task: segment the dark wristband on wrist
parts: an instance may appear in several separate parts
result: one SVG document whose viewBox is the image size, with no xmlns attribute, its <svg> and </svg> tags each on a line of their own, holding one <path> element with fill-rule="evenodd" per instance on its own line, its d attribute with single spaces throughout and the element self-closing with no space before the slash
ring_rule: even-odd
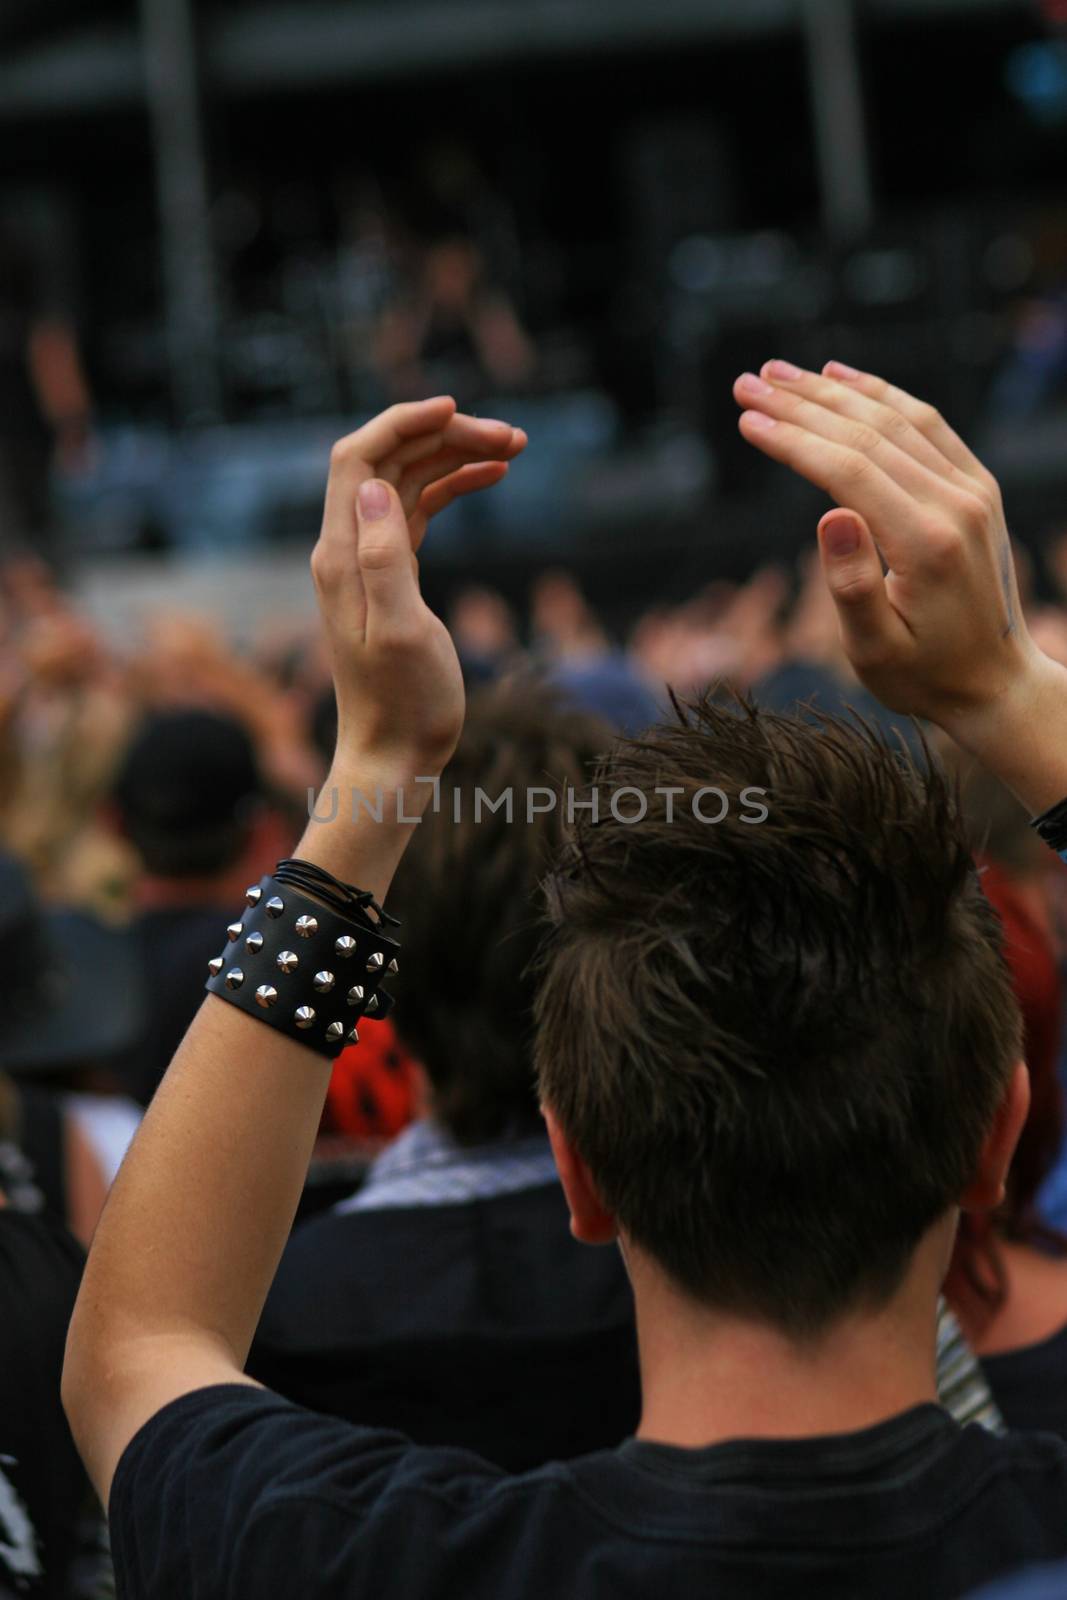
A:
<svg viewBox="0 0 1067 1600">
<path fill-rule="evenodd" d="M 1067 797 L 1038 816 L 1032 819 L 1030 825 L 1051 849 L 1062 855 L 1067 851 Z"/>
<path fill-rule="evenodd" d="M 392 1008 L 392 996 L 378 986 L 388 973 L 396 973 L 400 947 L 368 913 L 368 906 L 378 910 L 370 894 L 339 885 L 352 898 L 343 913 L 302 892 L 304 883 L 318 893 L 328 892 L 309 863 L 280 863 L 280 876 L 267 876 L 246 892 L 246 909 L 226 930 L 227 946 L 210 963 L 207 990 L 332 1060 L 349 1044 L 358 1042 L 357 1023 L 364 1015 L 380 1019 Z M 322 877 L 337 886 L 338 882 L 323 872 Z M 284 872 L 282 866 L 305 870 Z"/>
</svg>

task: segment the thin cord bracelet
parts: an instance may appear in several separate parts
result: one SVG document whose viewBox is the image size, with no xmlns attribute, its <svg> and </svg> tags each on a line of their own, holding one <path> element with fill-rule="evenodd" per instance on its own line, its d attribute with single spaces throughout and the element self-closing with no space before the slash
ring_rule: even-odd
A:
<svg viewBox="0 0 1067 1600">
<path fill-rule="evenodd" d="M 319 865 L 294 858 L 287 858 L 277 864 L 274 875 L 275 882 L 286 883 L 315 895 L 342 914 L 351 911 L 359 913 L 373 912 L 380 926 L 399 927 L 399 920 L 389 914 L 375 901 L 371 892 L 346 884 Z"/>
</svg>

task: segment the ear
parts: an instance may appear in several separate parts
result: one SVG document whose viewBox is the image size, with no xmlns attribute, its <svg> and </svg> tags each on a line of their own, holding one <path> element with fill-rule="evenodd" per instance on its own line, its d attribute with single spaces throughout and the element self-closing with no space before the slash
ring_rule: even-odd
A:
<svg viewBox="0 0 1067 1600">
<path fill-rule="evenodd" d="M 614 1217 L 601 1204 L 588 1168 L 564 1133 L 551 1110 L 543 1106 L 543 1112 L 557 1168 L 570 1211 L 572 1235 L 581 1242 L 597 1245 L 614 1243 L 618 1235 Z"/>
<path fill-rule="evenodd" d="M 1005 1199 L 1007 1176 L 1017 1143 L 1027 1119 L 1030 1106 L 1030 1080 L 1026 1065 L 1020 1061 L 1016 1065 L 979 1155 L 974 1175 L 960 1199 L 960 1209 L 967 1211 L 987 1211 L 996 1209 Z"/>
</svg>

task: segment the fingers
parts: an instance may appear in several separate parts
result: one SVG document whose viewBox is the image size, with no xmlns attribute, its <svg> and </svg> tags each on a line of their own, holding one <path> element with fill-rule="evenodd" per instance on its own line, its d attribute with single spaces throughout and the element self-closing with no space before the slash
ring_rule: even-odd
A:
<svg viewBox="0 0 1067 1600">
<path fill-rule="evenodd" d="M 508 463 L 490 461 L 466 464 L 447 477 L 434 482 L 422 492 L 416 510 L 410 517 L 412 548 L 417 551 L 421 545 L 429 520 L 457 498 L 496 485 L 508 474 Z"/>
<path fill-rule="evenodd" d="M 403 443 L 393 451 L 380 463 L 381 475 L 396 483 L 404 470 L 443 450 L 463 459 L 511 459 L 525 447 L 527 440 L 525 432 L 506 423 L 455 413 L 441 432 L 425 434 L 416 440 Z"/>
<path fill-rule="evenodd" d="M 790 384 L 788 391 L 752 374 L 745 374 L 735 382 L 734 395 L 739 404 L 755 409 L 770 417 L 788 422 L 872 459 L 906 492 L 922 503 L 936 502 L 943 494 L 945 479 L 887 438 L 875 427 L 866 422 L 854 420 L 823 403 L 818 403 L 797 392 L 799 385 Z M 826 388 L 838 387 L 828 383 Z"/>
<path fill-rule="evenodd" d="M 768 456 L 783 463 L 831 495 L 839 503 L 854 508 L 872 525 L 891 565 L 897 564 L 889 545 L 899 545 L 913 525 L 918 508 L 914 497 L 906 492 L 871 456 L 789 422 L 778 420 L 761 411 L 746 409 L 738 421 L 742 436 Z"/>
<path fill-rule="evenodd" d="M 416 454 L 440 450 L 444 433 L 455 412 L 455 400 L 446 396 L 429 400 L 393 406 L 359 429 L 336 442 L 332 448 L 322 524 L 316 554 L 318 568 L 342 575 L 345 582 L 352 584 L 354 596 L 362 593 L 362 585 L 352 551 L 356 530 L 352 507 L 359 485 L 373 478 L 381 460 L 406 445 Z"/>
<path fill-rule="evenodd" d="M 908 417 L 854 385 L 802 370 L 787 362 L 769 361 L 762 366 L 759 380 L 747 375 L 752 385 L 764 385 L 772 389 L 772 412 L 803 424 L 810 414 L 803 409 L 805 401 L 837 418 L 836 431 L 829 436 L 855 440 L 861 448 L 866 435 L 866 446 L 869 450 L 876 439 L 903 452 L 906 457 L 939 478 L 962 487 L 971 486 L 971 480 Z M 811 421 L 815 431 L 821 431 L 818 422 Z"/>
<path fill-rule="evenodd" d="M 820 563 L 837 611 L 842 641 L 849 658 L 859 670 L 898 651 L 910 641 L 910 630 L 890 602 L 880 560 L 871 531 L 863 519 L 850 510 L 840 509 L 827 513 L 820 522 L 818 532 Z"/>
<path fill-rule="evenodd" d="M 480 443 L 476 440 L 469 446 L 444 448 L 406 468 L 395 482 L 405 506 L 410 513 L 416 508 L 423 490 L 438 480 L 448 478 L 465 466 L 493 461 L 505 463 L 515 458 L 526 445 L 526 435 L 521 431 L 500 424 L 504 431 L 498 436 L 490 436 Z"/>
<path fill-rule="evenodd" d="M 365 635 L 368 643 L 373 643 L 376 635 L 401 633 L 420 616 L 422 608 L 406 514 L 394 488 L 381 479 L 372 479 L 361 485 L 357 495 L 358 546 L 357 555 L 366 608 Z"/>
<path fill-rule="evenodd" d="M 832 361 L 825 364 L 823 374 L 837 382 L 882 404 L 904 418 L 950 462 L 961 471 L 988 488 L 994 483 L 992 476 L 932 405 L 916 399 L 901 389 L 874 375 L 861 372 L 842 363 Z"/>
<path fill-rule="evenodd" d="M 408 442 L 420 439 L 424 435 L 444 430 L 456 412 L 456 401 L 450 396 L 441 396 L 425 400 L 394 405 L 373 418 L 361 428 L 340 441 L 334 448 L 334 458 L 343 461 L 347 458 L 375 464 Z"/>
</svg>

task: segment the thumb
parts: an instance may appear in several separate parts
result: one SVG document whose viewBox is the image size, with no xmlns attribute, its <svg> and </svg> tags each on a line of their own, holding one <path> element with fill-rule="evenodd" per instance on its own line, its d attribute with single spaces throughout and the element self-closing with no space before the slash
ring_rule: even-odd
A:
<svg viewBox="0 0 1067 1600">
<path fill-rule="evenodd" d="M 837 610 L 843 645 L 852 662 L 858 666 L 875 653 L 891 632 L 895 617 L 887 595 L 881 561 L 868 525 L 860 515 L 848 509 L 836 509 L 823 516 L 818 528 L 819 553 L 824 576 Z"/>
<path fill-rule="evenodd" d="M 357 517 L 359 534 L 357 553 L 367 606 L 366 628 L 369 635 L 377 627 L 398 625 L 410 620 L 420 600 L 407 520 L 398 496 L 392 486 L 380 479 L 371 479 L 360 486 L 357 496 Z"/>
</svg>

